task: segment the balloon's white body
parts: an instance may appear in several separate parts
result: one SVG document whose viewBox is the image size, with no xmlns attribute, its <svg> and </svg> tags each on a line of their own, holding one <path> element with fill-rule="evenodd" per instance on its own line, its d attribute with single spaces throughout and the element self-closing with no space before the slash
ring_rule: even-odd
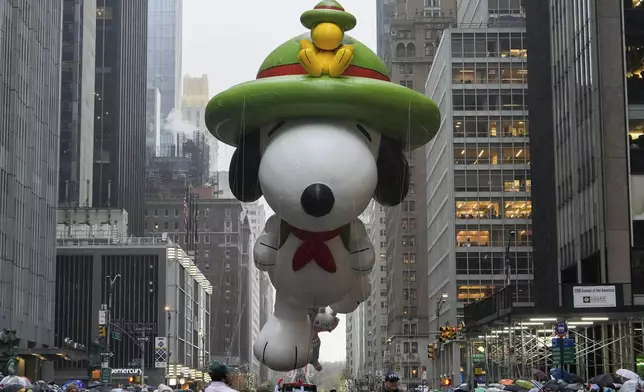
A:
<svg viewBox="0 0 644 392">
<path fill-rule="evenodd" d="M 274 133 L 262 129 L 262 157 L 259 170 L 259 179 L 265 199 L 276 214 L 269 219 L 263 232 L 253 248 L 256 267 L 268 273 L 276 292 L 274 313 L 263 327 L 254 345 L 254 356 L 274 371 L 287 371 L 305 366 L 310 361 L 313 334 L 308 309 L 329 306 L 338 313 L 350 313 L 369 296 L 371 289 L 368 276 L 375 262 L 374 250 L 363 223 L 357 219 L 370 202 L 377 183 L 376 156 L 379 144 L 379 135 L 371 130 L 366 134 L 357 130 L 355 123 L 311 120 L 287 123 Z M 325 243 L 331 252 L 337 269 L 334 273 L 328 272 L 312 261 L 296 272 L 293 268 L 293 256 L 302 242 L 291 233 L 281 245 L 280 228 L 282 220 L 299 229 L 314 232 L 328 231 L 349 225 L 350 238 L 347 245 L 338 236 Z M 314 183 L 326 184 L 332 191 L 335 199 L 332 210 L 323 217 L 314 217 L 306 214 L 301 205 L 300 198 L 305 188 Z"/>
</svg>

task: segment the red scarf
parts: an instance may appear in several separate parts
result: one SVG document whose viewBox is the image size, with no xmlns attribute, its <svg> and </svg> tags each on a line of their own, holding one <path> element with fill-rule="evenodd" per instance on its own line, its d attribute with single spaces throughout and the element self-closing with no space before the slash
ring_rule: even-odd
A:
<svg viewBox="0 0 644 392">
<path fill-rule="evenodd" d="M 297 249 L 293 257 L 292 267 L 294 271 L 298 271 L 310 262 L 313 261 L 322 269 L 330 273 L 335 273 L 337 269 L 332 253 L 325 243 L 326 242 L 340 235 L 342 229 L 322 232 L 312 232 L 299 229 L 289 225 L 290 232 L 297 238 L 303 242 Z"/>
</svg>

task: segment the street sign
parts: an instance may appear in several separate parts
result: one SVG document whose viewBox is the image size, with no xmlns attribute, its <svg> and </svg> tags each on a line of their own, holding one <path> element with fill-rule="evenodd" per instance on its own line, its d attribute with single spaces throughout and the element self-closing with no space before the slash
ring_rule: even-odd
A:
<svg viewBox="0 0 644 392">
<path fill-rule="evenodd" d="M 472 356 L 472 362 L 476 364 L 481 363 L 485 361 L 485 356 L 484 354 L 474 353 Z"/>
<path fill-rule="evenodd" d="M 153 331 L 153 326 L 148 323 L 138 323 L 134 325 L 133 330 L 138 332 L 149 331 Z"/>
<path fill-rule="evenodd" d="M 137 337 L 137 341 L 142 341 L 146 342 L 149 341 L 149 337 Z"/>
<path fill-rule="evenodd" d="M 110 352 L 103 352 L 99 355 L 103 356 L 112 357 L 114 356 L 114 353 Z"/>
<path fill-rule="evenodd" d="M 114 340 L 121 341 L 122 339 L 122 333 L 120 332 L 115 331 L 111 333 Z"/>
<path fill-rule="evenodd" d="M 576 350 L 575 343 L 574 339 L 570 338 L 552 338 L 552 359 L 553 363 L 558 364 L 576 364 Z"/>
<path fill-rule="evenodd" d="M 562 342 L 565 348 L 570 347 L 574 347 L 575 345 L 575 340 L 572 338 L 562 338 L 564 339 L 558 338 L 553 338 L 551 343 L 553 348 L 557 347 L 558 349 L 561 345 Z"/>
<path fill-rule="evenodd" d="M 103 384 L 110 384 L 111 382 L 112 374 L 112 370 L 111 368 L 105 367 L 106 368 L 102 368 L 101 371 L 100 382 Z"/>
<path fill-rule="evenodd" d="M 99 310 L 98 320 L 98 324 L 101 326 L 102 326 L 106 325 L 107 317 L 106 310 Z"/>
<path fill-rule="evenodd" d="M 560 337 L 565 337 L 568 333 L 568 327 L 566 323 L 564 322 L 558 322 L 555 327 L 554 329 L 554 333 Z"/>
</svg>

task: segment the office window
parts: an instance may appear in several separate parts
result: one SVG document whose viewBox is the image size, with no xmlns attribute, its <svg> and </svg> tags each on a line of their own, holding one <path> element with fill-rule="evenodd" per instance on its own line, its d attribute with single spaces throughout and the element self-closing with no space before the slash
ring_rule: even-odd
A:
<svg viewBox="0 0 644 392">
<path fill-rule="evenodd" d="M 402 80 L 404 81 L 400 81 L 400 85 L 401 85 L 408 88 L 412 89 L 414 88 L 413 81 L 409 80 Z"/>
<path fill-rule="evenodd" d="M 403 253 L 403 264 L 416 264 L 416 254 L 414 253 Z"/>
<path fill-rule="evenodd" d="M 416 239 L 414 235 L 409 235 L 411 236 L 402 236 L 402 245 L 405 246 L 415 246 L 416 244 Z"/>
<path fill-rule="evenodd" d="M 416 225 L 416 219 L 414 218 L 403 218 L 401 221 L 401 227 L 404 229 L 415 229 Z"/>
</svg>

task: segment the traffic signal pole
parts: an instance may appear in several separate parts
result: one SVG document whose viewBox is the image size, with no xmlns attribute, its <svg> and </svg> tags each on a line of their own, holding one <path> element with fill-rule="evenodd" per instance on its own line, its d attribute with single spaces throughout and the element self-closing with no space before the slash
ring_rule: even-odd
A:
<svg viewBox="0 0 644 392">
<path fill-rule="evenodd" d="M 115 283 L 122 275 L 118 274 L 113 278 L 107 275 L 108 285 L 108 296 L 106 314 L 106 325 L 105 348 L 105 354 L 107 354 L 103 356 L 103 361 L 107 366 L 103 367 L 110 368 L 111 348 L 111 315 L 113 303 L 113 290 Z"/>
</svg>

